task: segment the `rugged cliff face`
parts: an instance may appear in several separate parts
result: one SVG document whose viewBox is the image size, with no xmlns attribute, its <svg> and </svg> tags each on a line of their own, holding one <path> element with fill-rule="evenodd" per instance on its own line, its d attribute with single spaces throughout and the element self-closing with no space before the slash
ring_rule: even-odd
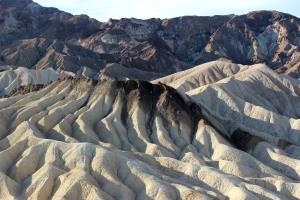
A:
<svg viewBox="0 0 300 200">
<path fill-rule="evenodd" d="M 294 61 L 295 54 L 299 51 L 300 39 L 299 41 L 300 35 L 299 31 L 300 23 L 299 19 L 289 15 L 277 12 L 260 11 L 262 12 L 254 12 L 241 16 L 236 16 L 227 22 L 216 31 L 210 39 L 204 50 L 204 52 L 217 57 L 226 57 L 237 63 L 250 64 L 263 62 L 274 68 L 284 65 Z M 200 57 L 200 63 L 202 58 Z"/>
<path fill-rule="evenodd" d="M 87 67 L 97 72 L 109 63 L 117 63 L 122 65 L 126 68 L 136 68 L 143 71 L 155 73 L 161 76 L 183 70 L 204 62 L 221 58 L 225 58 L 241 64 L 250 64 L 264 62 L 273 69 L 279 68 L 278 72 L 291 74 L 298 77 L 300 35 L 299 30 L 299 19 L 290 15 L 273 11 L 261 11 L 239 16 L 234 15 L 205 17 L 190 16 L 167 19 L 151 19 L 147 20 L 131 19 L 110 20 L 103 23 L 84 15 L 76 16 L 60 11 L 54 8 L 45 8 L 29 0 L 2 0 L 0 4 L 0 65 L 8 64 L 13 66 L 24 65 L 29 68 L 40 68 L 54 67 L 75 72 L 82 71 L 82 67 Z M 149 76 L 148 80 L 156 77 Z"/>
</svg>

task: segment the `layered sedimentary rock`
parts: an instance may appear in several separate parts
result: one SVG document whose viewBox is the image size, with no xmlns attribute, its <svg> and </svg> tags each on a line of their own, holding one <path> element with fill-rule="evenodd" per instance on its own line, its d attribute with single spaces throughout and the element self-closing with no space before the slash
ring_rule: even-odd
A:
<svg viewBox="0 0 300 200">
<path fill-rule="evenodd" d="M 162 76 L 162 74 L 155 73 L 151 72 L 145 72 L 145 71 L 133 68 L 128 68 L 116 63 L 110 63 L 109 65 L 108 63 L 104 69 L 100 71 L 99 76 L 100 79 L 106 78 L 115 80 L 134 79 L 141 80 L 145 80 L 149 81 L 155 79 L 156 79 Z"/>
<path fill-rule="evenodd" d="M 189 99 L 201 107 L 203 115 L 222 133 L 230 138 L 237 148 L 241 149 L 248 152 L 255 157 L 264 162 L 268 162 L 272 168 L 282 172 L 289 176 L 293 174 L 297 176 L 298 172 L 294 163 L 298 163 L 298 157 L 293 155 L 294 153 L 298 154 L 300 126 L 299 114 L 300 90 L 300 82 L 297 80 L 284 75 L 279 76 L 266 66 L 261 64 L 250 66 L 245 66 L 220 61 L 203 64 L 187 71 L 181 72 L 153 82 L 162 82 L 167 84 L 176 88 Z M 265 143 L 261 141 L 267 141 L 275 146 Z"/>
<path fill-rule="evenodd" d="M 0 72 L 0 96 L 2 97 L 6 95 L 9 95 L 15 91 L 21 91 L 21 87 L 22 88 L 26 90 L 27 87 L 28 92 L 24 92 L 27 93 L 33 89 L 34 90 L 40 88 L 38 87 L 43 87 L 51 82 L 56 80 L 58 79 L 62 79 L 70 76 L 74 76 L 74 74 L 67 72 L 62 71 L 58 72 L 50 68 L 43 70 L 35 70 L 29 69 L 22 67 L 20 67 L 16 69 L 8 68 L 8 70 L 3 70 L 5 71 Z"/>
<path fill-rule="evenodd" d="M 258 11 L 239 16 L 235 15 L 205 17 L 197 16 L 187 16 L 168 19 L 154 19 L 142 20 L 133 18 L 129 19 L 124 18 L 117 20 L 111 19 L 107 22 L 99 22 L 84 15 L 75 16 L 54 8 L 45 8 L 29 0 L 2 0 L 0 4 L 0 65 L 20 65 L 25 67 L 39 69 L 49 67 L 76 72 L 81 71 L 84 67 L 97 73 L 111 63 L 117 63 L 129 69 L 128 73 L 137 69 L 142 71 L 159 74 L 163 76 L 190 68 L 196 65 L 221 58 L 225 58 L 241 64 L 254 64 L 263 62 L 280 73 L 290 74 L 294 77 L 299 77 L 299 56 L 300 34 L 299 30 L 300 24 L 298 18 L 290 15 L 274 11 Z"/>
<path fill-rule="evenodd" d="M 220 121 L 223 121 L 223 125 L 227 127 L 229 132 L 233 132 L 237 128 L 241 127 L 262 132 L 283 139 L 285 139 L 292 143 L 297 143 L 297 135 L 300 123 L 299 119 L 300 115 L 300 82 L 297 80 L 284 75 L 279 76 L 263 64 L 259 64 L 250 66 L 234 64 L 229 62 L 223 62 L 217 61 L 201 65 L 189 70 L 185 71 L 159 79 L 152 82 L 161 82 L 169 85 L 177 89 L 181 94 L 185 94 L 195 102 L 205 107 L 208 112 Z"/>
<path fill-rule="evenodd" d="M 290 143 L 287 135 L 280 139 L 287 142 L 279 142 L 270 133 L 270 138 L 264 137 L 260 134 L 237 127 L 232 134 L 227 134 L 227 126 L 208 114 L 209 104 L 204 107 L 195 94 L 189 94 L 194 101 L 187 101 L 174 89 L 162 84 L 157 85 L 146 82 L 133 80 L 123 81 L 102 80 L 102 81 L 69 78 L 64 80 L 57 81 L 38 91 L 21 95 L 0 99 L 0 159 L 1 185 L 0 196 L 4 199 L 23 198 L 44 199 L 50 198 L 57 199 L 175 199 L 295 199 L 300 198 L 299 171 L 296 167 L 299 163 L 299 148 L 297 142 Z"/>
</svg>

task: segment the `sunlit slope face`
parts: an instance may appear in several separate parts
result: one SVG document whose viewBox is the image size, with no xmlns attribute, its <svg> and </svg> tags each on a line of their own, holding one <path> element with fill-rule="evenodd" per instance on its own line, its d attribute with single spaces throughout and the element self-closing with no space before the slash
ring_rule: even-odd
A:
<svg viewBox="0 0 300 200">
<path fill-rule="evenodd" d="M 45 86 L 51 82 L 62 78 L 74 76 L 74 74 L 70 72 L 60 71 L 56 71 L 51 68 L 43 70 L 38 70 L 30 69 L 23 67 L 19 67 L 16 69 L 11 68 L 11 66 L 4 66 L 8 69 L 0 72 L 0 97 L 9 96 L 13 94 L 26 93 L 33 90 L 37 90 Z"/>
<path fill-rule="evenodd" d="M 230 135 L 238 128 L 247 129 L 260 132 L 267 137 L 274 137 L 277 139 L 284 139 L 294 144 L 299 144 L 298 134 L 299 130 L 300 104 L 300 82 L 297 80 L 284 75 L 279 76 L 263 64 L 251 65 L 249 66 L 217 61 L 204 64 L 186 71 L 180 72 L 152 82 L 163 82 L 175 88 L 181 93 L 186 95 L 194 102 L 202 106 L 210 116 L 214 116 L 226 128 Z"/>
<path fill-rule="evenodd" d="M 291 199 L 299 198 L 299 173 L 296 167 L 298 163 L 298 146 L 287 143 L 284 147 L 250 132 L 238 130 L 241 134 L 241 140 L 247 144 L 247 148 L 236 142 L 240 139 L 236 136 L 226 135 L 226 127 L 206 115 L 204 107 L 193 102 L 187 102 L 173 89 L 165 85 L 156 85 L 140 81 L 96 81 L 69 78 L 65 80 L 57 81 L 38 91 L 21 95 L 0 99 L 0 134 L 0 159 L 4 161 L 0 163 L 1 185 L 0 196 L 4 199 L 23 198 L 44 199 L 50 198 L 59 199 L 179 199 L 245 199 L 250 198 Z"/>
</svg>

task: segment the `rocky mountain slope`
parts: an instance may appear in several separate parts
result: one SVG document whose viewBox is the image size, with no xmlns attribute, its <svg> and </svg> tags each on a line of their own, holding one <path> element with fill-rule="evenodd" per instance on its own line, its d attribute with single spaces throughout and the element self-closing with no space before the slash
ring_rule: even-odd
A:
<svg viewBox="0 0 300 200">
<path fill-rule="evenodd" d="M 205 17 L 189 16 L 167 19 L 150 19 L 146 20 L 132 19 L 109 20 L 108 22 L 99 22 L 84 15 L 74 16 L 54 8 L 45 8 L 29 0 L 0 0 L 0 65 L 19 65 L 30 68 L 42 69 L 50 67 L 75 72 L 82 71 L 82 67 L 87 67 L 97 73 L 111 63 L 117 63 L 128 69 L 136 69 L 162 76 L 190 68 L 196 65 L 221 58 L 225 58 L 241 64 L 251 64 L 264 62 L 270 67 L 281 73 L 291 74 L 295 77 L 299 76 L 299 68 L 300 22 L 298 18 L 290 15 L 274 11 L 260 11 L 238 16 L 233 15 Z M 155 79 L 155 76 L 147 79 Z"/>
<path fill-rule="evenodd" d="M 285 75 L 279 76 L 264 65 L 246 66 L 219 61 L 210 63 L 154 81 L 166 84 L 153 84 L 148 82 L 131 80 L 124 81 L 104 80 L 95 80 L 80 78 L 68 78 L 56 81 L 37 91 L 0 99 L 0 159 L 5 162 L 0 162 L 0 199 L 7 199 L 152 199 L 300 199 L 300 172 L 297 167 L 300 163 L 298 137 L 300 130 L 299 112 L 300 82 Z M 177 88 L 178 92 L 165 83 Z"/>
</svg>

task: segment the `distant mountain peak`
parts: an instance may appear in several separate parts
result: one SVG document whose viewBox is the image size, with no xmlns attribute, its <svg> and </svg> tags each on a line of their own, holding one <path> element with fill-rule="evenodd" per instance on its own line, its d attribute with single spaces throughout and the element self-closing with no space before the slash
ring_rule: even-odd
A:
<svg viewBox="0 0 300 200">
<path fill-rule="evenodd" d="M 104 67 L 103 63 L 118 63 L 127 68 L 132 68 L 147 72 L 165 75 L 180 71 L 205 62 L 225 58 L 241 64 L 267 63 L 272 69 L 295 67 L 299 57 L 295 56 L 299 51 L 300 42 L 299 19 L 291 15 L 275 11 L 256 11 L 243 15 L 185 16 L 167 19 L 161 19 L 155 18 L 144 20 L 132 18 L 123 18 L 119 20 L 111 19 L 105 23 L 100 22 L 85 15 L 76 16 L 59 10 L 55 8 L 45 8 L 29 0 L 5 0 L 0 2 L 0 63 L 14 65 L 24 56 L 21 50 L 12 53 L 8 50 L 15 48 L 17 41 L 26 39 L 43 38 L 50 40 L 58 40 L 68 46 L 78 46 L 83 50 L 71 55 L 67 52 L 56 52 L 64 55 L 63 60 L 67 59 L 70 66 L 77 66 L 75 57 L 83 57 L 85 50 L 93 52 L 99 60 L 92 56 L 88 62 L 83 62 L 81 67 L 88 67 L 98 73 L 99 67 L 95 68 L 94 64 L 99 63 L 100 68 Z M 49 51 L 36 48 L 35 55 L 39 55 L 36 62 L 31 67 L 38 68 L 50 66 L 46 65 L 40 66 L 40 61 L 49 56 Z M 69 66 L 64 66 L 74 72 L 79 69 L 76 67 L 72 70 Z M 55 56 L 54 63 L 62 63 Z M 282 72 L 287 70 L 277 70 Z"/>
</svg>

